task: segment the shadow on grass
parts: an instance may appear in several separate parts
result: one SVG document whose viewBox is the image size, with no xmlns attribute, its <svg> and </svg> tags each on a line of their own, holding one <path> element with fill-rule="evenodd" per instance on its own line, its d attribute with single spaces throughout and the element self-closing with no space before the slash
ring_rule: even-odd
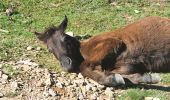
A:
<svg viewBox="0 0 170 100">
<path fill-rule="evenodd" d="M 168 92 L 170 92 L 170 86 L 164 86 L 157 84 L 134 84 L 129 81 L 128 81 L 125 87 L 127 90 L 129 88 L 136 89 L 136 88 L 148 90 L 151 89 L 163 91 Z"/>
</svg>

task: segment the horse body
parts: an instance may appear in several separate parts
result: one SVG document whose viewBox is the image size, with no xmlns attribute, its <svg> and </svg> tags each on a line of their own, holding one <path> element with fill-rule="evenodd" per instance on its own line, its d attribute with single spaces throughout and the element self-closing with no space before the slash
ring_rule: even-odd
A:
<svg viewBox="0 0 170 100">
<path fill-rule="evenodd" d="M 165 18 L 157 17 L 148 17 L 146 18 L 136 22 L 129 25 L 124 28 L 118 29 L 117 30 L 113 32 L 109 32 L 96 36 L 93 37 L 87 40 L 81 42 L 81 46 L 80 51 L 84 58 L 90 61 L 101 64 L 105 61 L 107 62 L 106 64 L 110 63 L 105 68 L 110 70 L 114 73 L 127 74 L 137 73 L 154 72 L 169 72 L 170 70 L 170 20 Z M 116 51 L 120 53 L 116 56 L 116 58 L 111 57 L 107 57 L 107 56 L 116 54 Z M 114 60 L 109 60 L 109 59 L 113 59 Z M 122 50 L 120 51 L 120 47 Z M 115 50 L 117 49 L 118 51 Z"/>
<path fill-rule="evenodd" d="M 47 44 L 47 48 L 51 51 L 60 62 L 63 68 L 70 72 L 81 72 L 83 76 L 88 77 L 96 81 L 101 84 L 109 86 L 113 86 L 121 84 L 125 84 L 125 78 L 133 82 L 133 83 L 146 82 L 153 82 L 154 77 L 150 78 L 150 76 L 143 73 L 150 72 L 170 72 L 170 20 L 165 18 L 157 17 L 148 17 L 128 25 L 126 27 L 118 29 L 112 32 L 108 32 L 101 34 L 80 42 L 73 37 L 66 35 L 64 31 L 67 25 L 67 18 L 65 17 L 64 21 L 57 27 L 49 28 L 42 34 L 36 32 L 36 34 L 40 40 L 45 42 Z"/>
</svg>

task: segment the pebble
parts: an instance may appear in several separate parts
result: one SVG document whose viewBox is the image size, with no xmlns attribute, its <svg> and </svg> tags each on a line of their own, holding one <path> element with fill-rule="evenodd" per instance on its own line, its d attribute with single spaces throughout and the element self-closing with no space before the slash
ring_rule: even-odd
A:
<svg viewBox="0 0 170 100">
<path fill-rule="evenodd" d="M 98 96 L 98 93 L 95 92 L 95 93 L 91 95 L 91 99 L 93 100 L 97 100 Z"/>
<path fill-rule="evenodd" d="M 155 97 L 145 97 L 145 99 L 143 100 L 161 100 L 159 98 Z"/>
<path fill-rule="evenodd" d="M 55 91 L 53 89 L 49 89 L 49 94 L 54 97 L 55 96 L 57 95 Z"/>
<path fill-rule="evenodd" d="M 8 9 L 7 8 L 5 12 L 7 16 L 11 16 L 13 13 L 13 9 L 14 8 L 10 7 Z"/>
<path fill-rule="evenodd" d="M 84 100 L 84 97 L 82 93 L 80 93 L 78 97 L 79 100 Z"/>
<path fill-rule="evenodd" d="M 2 98 L 4 96 L 1 92 L 0 94 L 0 98 Z"/>
<path fill-rule="evenodd" d="M 93 86 L 92 89 L 93 93 L 94 92 L 98 91 L 97 87 Z"/>
<path fill-rule="evenodd" d="M 64 34 L 66 34 L 73 37 L 74 36 L 73 32 L 67 32 Z"/>
<path fill-rule="evenodd" d="M 14 80 L 11 84 L 11 88 L 14 92 L 15 91 L 18 89 L 18 83 L 15 81 Z"/>
<path fill-rule="evenodd" d="M 33 49 L 33 47 L 32 46 L 28 46 L 27 49 L 29 51 Z"/>
<path fill-rule="evenodd" d="M 80 72 L 78 75 L 78 78 L 83 79 L 84 78 Z"/>
<path fill-rule="evenodd" d="M 0 69 L 1 69 L 3 65 L 1 63 L 0 65 Z"/>
<path fill-rule="evenodd" d="M 0 72 L 0 78 L 1 78 L 3 73 L 2 72 L 1 70 Z"/>
<path fill-rule="evenodd" d="M 36 50 L 39 51 L 41 50 L 41 47 L 37 47 Z"/>
<path fill-rule="evenodd" d="M 51 78 L 47 78 L 45 82 L 44 82 L 46 86 L 50 86 L 52 83 Z"/>
<path fill-rule="evenodd" d="M 59 82 L 55 84 L 57 85 L 56 86 L 60 88 L 63 88 L 63 84 Z"/>
<path fill-rule="evenodd" d="M 2 78 L 3 80 L 7 80 L 9 78 L 8 75 L 4 74 L 2 74 Z"/>
<path fill-rule="evenodd" d="M 43 95 L 46 99 L 50 94 L 48 93 L 50 92 L 45 91 L 44 90 Z"/>
<path fill-rule="evenodd" d="M 92 86 L 88 84 L 89 85 L 84 86 L 86 87 L 86 91 L 92 90 Z"/>
<path fill-rule="evenodd" d="M 133 11 L 137 14 L 141 12 L 139 10 L 135 10 Z"/>
<path fill-rule="evenodd" d="M 107 87 L 105 91 L 105 96 L 106 94 L 109 98 L 113 98 L 114 96 L 114 92 L 112 90 L 114 89 Z"/>
</svg>

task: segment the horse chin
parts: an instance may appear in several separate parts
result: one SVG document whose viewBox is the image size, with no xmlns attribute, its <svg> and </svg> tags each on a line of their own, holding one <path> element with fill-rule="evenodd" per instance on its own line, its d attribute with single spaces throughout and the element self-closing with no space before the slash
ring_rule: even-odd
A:
<svg viewBox="0 0 170 100">
<path fill-rule="evenodd" d="M 66 72 L 73 73 L 79 73 L 79 69 L 77 67 L 77 69 L 71 66 L 66 66 L 68 67 L 64 66 L 66 67 L 62 67 L 62 70 Z"/>
</svg>

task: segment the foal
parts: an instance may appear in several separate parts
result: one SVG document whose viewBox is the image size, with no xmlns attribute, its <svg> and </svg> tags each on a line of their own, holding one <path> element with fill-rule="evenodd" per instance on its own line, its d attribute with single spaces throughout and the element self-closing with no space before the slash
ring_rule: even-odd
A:
<svg viewBox="0 0 170 100">
<path fill-rule="evenodd" d="M 46 43 L 49 51 L 53 53 L 56 58 L 60 61 L 62 67 L 65 71 L 72 72 L 81 72 L 83 76 L 88 77 L 96 81 L 101 84 L 109 86 L 117 86 L 115 85 L 125 84 L 124 79 L 127 79 L 134 83 L 146 82 L 158 82 L 159 80 L 158 76 L 150 75 L 144 73 L 151 72 L 170 72 L 170 20 L 165 18 L 157 17 L 148 17 L 133 23 L 123 28 L 118 29 L 112 32 L 107 32 L 80 42 L 75 38 L 68 35 L 64 32 L 67 26 L 68 21 L 66 16 L 62 23 L 57 27 L 51 27 L 47 29 L 44 33 L 35 32 L 36 36 L 42 41 Z"/>
</svg>

